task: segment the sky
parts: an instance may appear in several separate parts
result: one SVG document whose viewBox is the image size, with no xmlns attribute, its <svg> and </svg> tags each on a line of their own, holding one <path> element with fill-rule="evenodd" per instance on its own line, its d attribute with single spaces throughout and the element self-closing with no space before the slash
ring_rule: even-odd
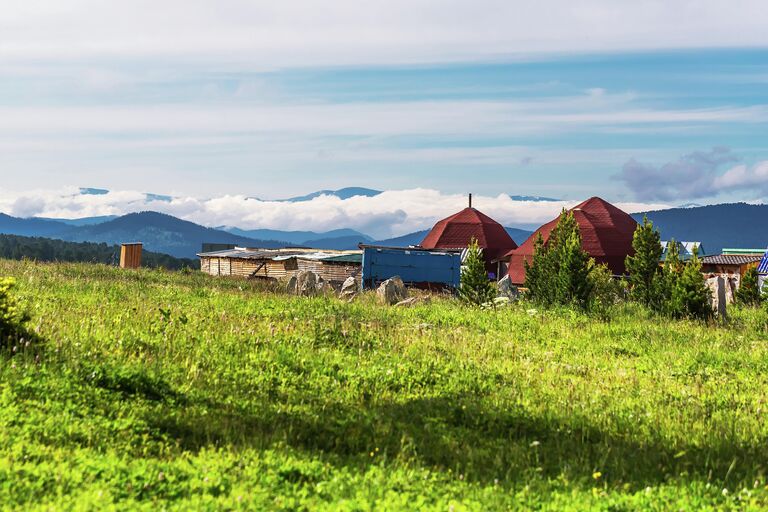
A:
<svg viewBox="0 0 768 512">
<path fill-rule="evenodd" d="M 237 223 L 246 227 L 317 229 L 366 225 L 355 216 L 376 215 L 383 206 L 368 198 L 365 207 L 342 203 L 343 216 L 329 203 L 299 206 L 295 212 L 268 200 L 352 185 L 389 191 L 389 214 L 406 220 L 390 231 L 394 234 L 440 215 L 470 191 L 507 223 L 548 221 L 549 210 L 530 220 L 530 205 L 506 206 L 506 194 L 546 196 L 564 200 L 551 209 L 596 195 L 637 208 L 768 199 L 768 9 L 763 1 L 680 0 L 621 2 L 603 0 L 515 2 L 506 0 L 266 1 L 225 0 L 101 1 L 8 0 L 0 11 L 0 210 L 17 215 L 78 216 L 119 213 L 152 207 L 212 225 Z M 113 191 L 105 197 L 88 196 L 72 202 L 73 189 L 95 186 Z M 174 196 L 176 202 L 126 201 L 145 192 Z M 420 201 L 430 196 L 434 208 L 420 217 Z"/>
</svg>

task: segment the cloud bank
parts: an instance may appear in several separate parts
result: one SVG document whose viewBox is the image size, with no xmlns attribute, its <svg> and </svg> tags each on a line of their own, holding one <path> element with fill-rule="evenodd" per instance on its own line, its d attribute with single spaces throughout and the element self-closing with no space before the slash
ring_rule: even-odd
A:
<svg viewBox="0 0 768 512">
<path fill-rule="evenodd" d="M 725 193 L 743 191 L 751 191 L 755 197 L 765 197 L 768 193 L 768 161 L 761 161 L 752 166 L 738 165 L 722 172 L 722 167 L 738 162 L 739 158 L 726 147 L 716 147 L 707 152 L 697 151 L 683 156 L 676 160 L 658 166 L 631 159 L 625 163 L 620 173 L 613 178 L 625 183 L 638 201 L 664 201 L 664 202 L 712 197 Z"/>
<path fill-rule="evenodd" d="M 466 206 L 467 197 L 457 194 L 446 194 L 430 189 L 391 190 L 372 197 L 357 196 L 345 200 L 328 195 L 318 197 L 310 201 L 296 202 L 265 201 L 240 195 L 228 195 L 205 199 L 188 196 L 166 198 L 135 191 L 110 191 L 105 194 L 83 194 L 76 187 L 64 190 L 38 190 L 22 194 L 0 189 L 0 211 L 16 216 L 31 217 L 75 218 L 108 215 L 119 215 L 135 211 L 152 210 L 169 214 L 210 227 L 233 226 L 248 229 L 266 228 L 271 229 L 325 231 L 340 228 L 353 228 L 377 238 L 396 236 L 431 227 L 438 220 L 454 213 Z M 495 196 L 473 196 L 473 205 L 503 224 L 509 226 L 528 226 L 541 224 L 554 218 L 562 209 L 574 206 L 578 201 L 562 201 L 542 202 L 513 200 L 506 194 Z M 629 212 L 663 208 L 668 205 L 657 203 L 616 203 L 619 207 Z"/>
</svg>

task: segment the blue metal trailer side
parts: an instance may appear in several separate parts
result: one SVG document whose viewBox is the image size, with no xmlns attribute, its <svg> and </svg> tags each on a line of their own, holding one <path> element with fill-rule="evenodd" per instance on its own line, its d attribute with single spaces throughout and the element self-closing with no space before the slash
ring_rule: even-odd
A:
<svg viewBox="0 0 768 512">
<path fill-rule="evenodd" d="M 406 285 L 425 288 L 457 288 L 460 282 L 461 260 L 460 253 L 456 252 L 429 250 L 417 248 L 397 248 L 360 245 L 363 250 L 362 267 L 362 279 L 363 287 L 367 289 L 374 288 L 383 281 L 398 275 Z"/>
</svg>

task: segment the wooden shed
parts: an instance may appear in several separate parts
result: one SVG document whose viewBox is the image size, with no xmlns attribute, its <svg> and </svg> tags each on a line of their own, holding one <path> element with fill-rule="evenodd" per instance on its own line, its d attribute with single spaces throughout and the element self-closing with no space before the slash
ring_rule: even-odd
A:
<svg viewBox="0 0 768 512">
<path fill-rule="evenodd" d="M 362 251 L 337 251 L 309 249 L 258 249 L 236 248 L 229 250 L 208 252 L 198 254 L 201 261 L 201 271 L 216 276 L 237 276 L 247 278 L 276 279 L 287 279 L 303 270 L 310 270 L 332 285 L 339 285 L 350 276 L 357 276 L 361 273 Z"/>
<path fill-rule="evenodd" d="M 722 254 L 718 255 L 706 256 L 701 259 L 702 267 L 702 273 L 707 274 L 727 276 L 741 276 L 751 267 L 757 267 L 763 255 L 735 254 Z"/>
</svg>

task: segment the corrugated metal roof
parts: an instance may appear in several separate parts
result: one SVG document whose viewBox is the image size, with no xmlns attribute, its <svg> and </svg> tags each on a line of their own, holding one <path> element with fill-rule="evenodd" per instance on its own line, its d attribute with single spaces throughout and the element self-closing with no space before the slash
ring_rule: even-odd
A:
<svg viewBox="0 0 768 512">
<path fill-rule="evenodd" d="M 362 251 L 356 251 L 343 252 L 333 251 L 323 251 L 317 250 L 313 252 L 305 250 L 293 250 L 287 249 L 267 250 L 236 248 L 237 249 L 210 252 L 197 254 L 198 257 L 204 257 L 258 260 L 266 260 L 281 261 L 294 258 L 306 260 L 357 263 L 361 263 L 362 259 Z"/>
<path fill-rule="evenodd" d="M 719 265 L 741 265 L 760 261 L 762 256 L 758 255 L 745 255 L 724 254 L 718 255 L 706 256 L 702 258 L 702 264 Z"/>
</svg>

